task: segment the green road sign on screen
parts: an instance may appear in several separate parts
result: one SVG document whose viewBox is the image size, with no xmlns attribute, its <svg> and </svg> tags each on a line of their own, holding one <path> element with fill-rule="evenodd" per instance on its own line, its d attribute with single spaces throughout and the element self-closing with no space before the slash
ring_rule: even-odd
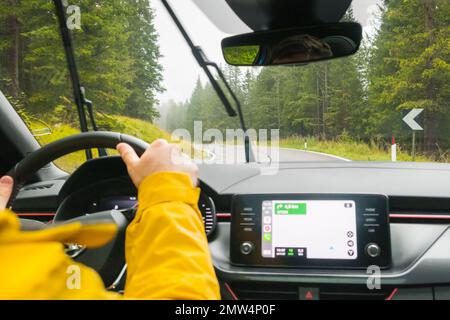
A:
<svg viewBox="0 0 450 320">
<path fill-rule="evenodd" d="M 287 203 L 276 203 L 275 206 L 275 214 L 280 215 L 306 215 L 306 203 L 294 203 L 296 202 L 291 203 L 285 202 Z"/>
</svg>

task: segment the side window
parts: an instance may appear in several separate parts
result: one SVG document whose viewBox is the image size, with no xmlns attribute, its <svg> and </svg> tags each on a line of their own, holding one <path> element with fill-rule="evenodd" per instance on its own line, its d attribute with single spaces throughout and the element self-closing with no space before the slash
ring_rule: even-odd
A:
<svg viewBox="0 0 450 320">
<path fill-rule="evenodd" d="M 150 142 L 159 137 L 170 138 L 168 134 L 153 123 L 158 117 L 156 94 L 162 90 L 162 69 L 158 62 L 160 57 L 156 31 L 153 26 L 153 14 L 147 1 L 127 2 L 120 1 L 68 0 L 64 2 L 67 19 L 67 23 L 72 35 L 76 59 L 82 84 L 86 89 L 87 98 L 93 101 L 96 119 L 100 130 L 122 132 L 133 135 Z M 78 115 L 73 96 L 73 91 L 53 1 L 30 0 L 24 1 L 9 0 L 0 2 L 0 88 L 22 118 L 42 146 L 51 142 L 80 132 Z M 55 163 L 67 172 L 72 172 L 86 160 L 84 152 L 78 152 L 59 159 Z"/>
</svg>

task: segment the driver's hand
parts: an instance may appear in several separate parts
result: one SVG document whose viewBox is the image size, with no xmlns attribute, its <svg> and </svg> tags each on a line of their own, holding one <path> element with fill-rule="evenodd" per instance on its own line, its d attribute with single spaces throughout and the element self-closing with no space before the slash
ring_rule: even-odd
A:
<svg viewBox="0 0 450 320">
<path fill-rule="evenodd" d="M 126 165 L 129 174 L 133 182 L 137 188 L 146 177 L 158 172 L 178 172 L 188 174 L 190 177 L 194 186 L 197 184 L 198 172 L 198 167 L 189 157 L 181 153 L 179 147 L 174 144 L 169 144 L 165 139 L 159 139 L 154 141 L 140 158 L 138 156 L 132 147 L 124 143 L 117 144 L 117 149 Z"/>
<path fill-rule="evenodd" d="M 12 193 L 13 185 L 13 180 L 12 178 L 8 176 L 3 176 L 5 177 L 0 178 L 0 211 L 4 210 Z"/>
</svg>

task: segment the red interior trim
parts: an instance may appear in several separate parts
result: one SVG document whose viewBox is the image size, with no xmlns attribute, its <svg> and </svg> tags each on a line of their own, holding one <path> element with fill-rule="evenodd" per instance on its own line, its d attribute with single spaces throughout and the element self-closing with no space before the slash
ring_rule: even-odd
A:
<svg viewBox="0 0 450 320">
<path fill-rule="evenodd" d="M 239 300 L 237 296 L 233 291 L 227 282 L 224 282 L 224 285 L 229 293 L 230 293 L 234 301 L 235 300 Z"/>
<path fill-rule="evenodd" d="M 397 293 L 398 289 L 399 288 L 395 288 L 391 293 L 386 299 L 387 300 L 392 300 L 396 293 Z"/>
<path fill-rule="evenodd" d="M 394 213 L 389 215 L 390 218 L 395 219 L 420 219 L 439 220 L 450 220 L 450 215 L 446 215 L 426 214 L 398 214 Z M 220 218 L 226 219 L 227 218 L 231 218 L 231 214 L 229 213 L 217 213 L 217 217 Z"/>
<path fill-rule="evenodd" d="M 450 215 L 443 215 L 429 214 L 431 215 L 423 214 L 394 214 L 396 213 L 388 215 L 392 219 L 418 219 L 441 220 L 450 220 Z M 18 216 L 23 217 L 51 217 L 55 216 L 55 213 L 17 213 Z M 220 218 L 224 219 L 231 218 L 231 213 L 217 213 L 217 217 Z"/>
<path fill-rule="evenodd" d="M 22 217 L 54 217 L 55 215 L 55 213 L 17 213 L 17 216 Z"/>
<path fill-rule="evenodd" d="M 431 215 L 423 214 L 391 214 L 389 215 L 391 219 L 420 219 L 439 220 L 450 220 L 450 215 L 435 215 L 429 214 Z"/>
</svg>

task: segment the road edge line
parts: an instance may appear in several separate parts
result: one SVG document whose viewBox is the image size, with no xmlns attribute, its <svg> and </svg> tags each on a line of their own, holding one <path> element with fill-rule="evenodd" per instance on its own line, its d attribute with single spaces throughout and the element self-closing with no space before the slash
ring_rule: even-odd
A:
<svg viewBox="0 0 450 320">
<path fill-rule="evenodd" d="M 291 148 L 280 147 L 280 149 L 282 149 L 296 151 L 306 152 L 316 154 L 331 157 L 340 160 L 348 162 L 352 162 L 352 160 L 334 155 L 321 152 L 306 150 L 301 149 Z"/>
</svg>

